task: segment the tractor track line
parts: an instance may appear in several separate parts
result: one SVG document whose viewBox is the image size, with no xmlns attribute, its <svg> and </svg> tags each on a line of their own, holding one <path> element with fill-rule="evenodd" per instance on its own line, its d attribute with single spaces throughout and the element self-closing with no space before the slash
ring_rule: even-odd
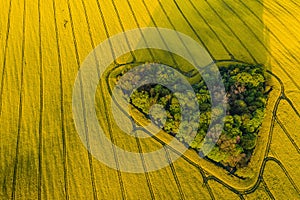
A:
<svg viewBox="0 0 300 200">
<path fill-rule="evenodd" d="M 91 173 L 92 185 L 94 197 L 95 200 L 99 199 L 98 198 L 97 189 L 96 182 L 95 184 L 96 180 L 95 178 L 94 171 L 92 155 L 89 154 L 89 157 L 91 165 Z M 89 35 L 92 48 L 95 49 L 95 45 L 94 43 L 92 34 L 90 26 L 89 19 L 87 13 L 86 4 L 85 6 L 84 0 L 81 0 L 82 6 L 84 10 L 85 19 L 88 29 L 88 31 Z"/>
<path fill-rule="evenodd" d="M 289 103 L 287 104 L 291 104 L 290 105 L 294 111 L 295 113 L 298 117 L 299 119 L 300 117 L 300 113 L 299 112 L 294 105 L 290 99 L 286 96 L 285 95 L 284 100 L 285 100 Z"/>
<path fill-rule="evenodd" d="M 177 175 L 176 170 L 173 163 L 170 155 L 167 148 L 166 147 L 165 145 L 164 147 L 163 147 L 166 153 L 166 158 L 170 164 L 170 167 L 175 181 L 177 186 L 177 188 L 180 194 L 180 199 L 184 200 L 185 199 L 186 199 L 183 191 L 182 188 L 181 184 Z"/>
<path fill-rule="evenodd" d="M 262 178 L 261 182 L 267 194 L 270 198 L 270 199 L 275 200 L 274 196 L 273 195 L 269 189 L 267 185 L 263 179 Z"/>
<path fill-rule="evenodd" d="M 64 105 L 64 98 L 63 79 L 63 73 L 62 64 L 61 49 L 59 39 L 59 34 L 57 21 L 56 16 L 56 5 L 55 0 L 52 0 L 53 4 L 53 15 L 55 26 L 55 30 L 56 42 L 58 59 L 60 78 L 60 84 L 61 100 L 60 104 L 61 108 L 61 129 L 62 133 L 63 149 L 63 157 L 64 177 L 64 184 L 65 196 L 66 200 L 69 200 L 69 193 L 68 176 L 67 157 L 68 153 L 67 152 L 67 142 L 65 126 Z"/>
<path fill-rule="evenodd" d="M 290 0 L 290 2 L 291 2 L 296 6 L 299 8 L 300 8 L 300 4 L 296 3 L 294 0 Z"/>
<path fill-rule="evenodd" d="M 98 11 L 101 18 L 101 20 L 103 24 L 105 32 L 106 37 L 108 40 L 109 44 L 111 48 L 111 52 L 113 56 L 113 58 L 117 57 L 115 55 L 115 54 L 112 43 L 111 42 L 110 37 L 111 37 L 109 33 L 107 23 L 106 23 L 104 15 L 99 0 L 96 0 Z M 116 65 L 120 65 L 121 64 L 116 62 L 118 61 L 114 60 L 114 64 Z M 127 43 L 128 41 L 127 36 L 125 36 Z M 120 21 L 120 18 L 119 19 Z"/>
<path fill-rule="evenodd" d="M 22 60 L 21 79 L 20 89 L 19 106 L 19 117 L 17 127 L 18 127 L 15 155 L 15 162 L 13 170 L 12 189 L 11 199 L 13 200 L 16 198 L 15 196 L 17 180 L 17 175 L 19 159 L 19 146 L 21 133 L 21 129 L 23 110 L 23 106 L 22 102 L 23 100 L 24 80 L 25 57 L 25 49 L 26 33 L 25 35 L 26 29 L 26 0 L 24 0 L 23 16 L 23 20 L 22 25 L 23 23 L 22 38 Z"/>
<path fill-rule="evenodd" d="M 282 123 L 278 118 L 276 115 L 275 119 L 278 124 L 281 128 L 292 144 L 298 153 L 300 154 L 300 150 L 298 146 L 294 140 L 285 127 Z"/>
<path fill-rule="evenodd" d="M 2 68 L 1 80 L 0 95 L 0 117 L 2 113 L 3 94 L 4 82 L 4 77 L 6 70 L 6 65 L 8 50 L 9 35 L 10 33 L 11 20 L 12 2 L 12 0 L 10 0 L 8 14 L 7 26 L 6 35 L 5 46 L 4 50 L 4 54 Z"/>
<path fill-rule="evenodd" d="M 135 137 L 138 148 L 140 154 L 140 158 L 141 158 L 144 171 L 146 180 L 149 190 L 151 197 L 151 199 L 155 199 L 155 192 L 154 194 L 153 188 L 149 174 L 147 171 L 147 168 L 143 154 L 143 152 L 140 141 L 138 137 L 136 131 L 135 133 Z"/>
<path fill-rule="evenodd" d="M 215 198 L 211 188 L 208 183 L 209 182 L 205 183 L 205 187 L 206 187 L 212 200 L 215 200 Z"/>
<path fill-rule="evenodd" d="M 300 24 L 300 20 L 292 13 L 285 7 L 277 1 L 274 1 L 277 5 L 291 16 Z"/>
<path fill-rule="evenodd" d="M 226 5 L 229 10 L 230 8 L 231 13 L 233 13 L 236 17 L 236 18 L 240 20 L 243 24 L 250 32 L 254 37 L 262 46 L 271 57 L 272 55 L 271 53 L 265 45 L 259 38 L 256 34 L 249 26 L 245 21 L 241 19 L 240 15 L 229 5 L 223 0 L 220 1 L 224 2 L 222 3 Z"/>
<path fill-rule="evenodd" d="M 280 84 L 281 88 L 281 94 L 276 103 L 276 110 L 273 110 L 273 115 L 274 121 L 273 128 L 274 126 L 276 121 L 287 136 L 290 141 L 297 151 L 299 154 L 300 150 L 298 146 L 295 142 L 293 138 L 288 132 L 281 122 L 278 118 L 277 113 L 278 108 L 281 100 L 286 100 L 294 110 L 297 115 L 299 116 L 299 114 L 297 110 L 295 108 L 292 102 L 287 98 L 285 94 L 285 90 L 284 85 L 280 78 L 273 73 L 269 71 L 267 72 L 274 77 L 275 77 Z"/>
<path fill-rule="evenodd" d="M 39 131 L 39 140 L 38 153 L 39 151 L 38 160 L 39 160 L 38 165 L 39 169 L 38 178 L 38 199 L 41 200 L 42 198 L 42 175 L 43 175 L 42 171 L 43 167 L 42 165 L 43 153 L 42 148 L 43 150 L 43 123 L 44 103 L 44 97 L 43 95 L 44 91 L 44 87 L 43 82 L 44 84 L 43 77 L 43 56 L 42 41 L 42 37 L 41 32 L 42 28 L 41 0 L 38 0 L 38 22 L 39 42 L 39 55 L 40 75 L 40 108 Z"/>
<path fill-rule="evenodd" d="M 262 46 L 264 48 L 271 58 L 275 59 L 274 60 L 279 66 L 282 69 L 281 65 L 277 59 L 273 56 L 268 47 L 261 41 L 257 35 L 249 26 L 244 20 L 242 20 L 241 16 L 239 16 L 237 12 L 223 0 L 222 1 L 231 11 L 244 25 L 251 33 L 255 38 Z M 279 42 L 285 49 L 295 61 L 299 63 L 298 57 L 297 59 L 289 50 L 278 38 L 268 27 L 267 30 L 271 33 L 273 37 L 277 39 Z M 252 10 L 249 11 L 253 13 L 260 22 L 263 26 L 264 24 Z M 285 58 L 292 62 L 292 60 L 288 56 L 283 53 L 281 54 L 284 55 Z M 243 4 L 244 6 L 249 9 L 244 3 Z"/>
<path fill-rule="evenodd" d="M 212 200 L 215 200 L 215 198 L 211 188 L 208 182 L 208 180 L 207 176 L 206 176 L 204 171 L 200 166 L 199 164 L 197 167 L 197 168 L 203 179 L 203 184 L 206 188 L 207 189 Z"/>
</svg>

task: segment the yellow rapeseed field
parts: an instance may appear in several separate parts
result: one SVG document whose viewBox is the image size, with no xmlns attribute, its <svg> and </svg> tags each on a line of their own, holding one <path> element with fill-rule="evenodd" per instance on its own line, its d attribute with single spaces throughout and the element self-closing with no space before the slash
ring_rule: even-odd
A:
<svg viewBox="0 0 300 200">
<path fill-rule="evenodd" d="M 295 0 L 208 0 L 204 1 L 194 0 L 63 0 L 21 0 L 17 1 L 2 0 L 0 4 L 0 103 L 0 199 L 300 199 L 300 193 L 300 73 L 300 3 Z M 241 179 L 210 162 L 201 158 L 191 149 L 172 163 L 172 155 L 177 153 L 167 144 L 171 137 L 162 133 L 155 137 L 144 139 L 129 136 L 119 128 L 112 115 L 110 95 L 118 70 L 127 66 L 147 62 L 160 62 L 176 67 L 187 62 L 181 58 L 158 50 L 147 50 L 135 51 L 118 58 L 109 67 L 99 82 L 95 98 L 98 120 L 108 138 L 117 146 L 128 151 L 142 153 L 163 149 L 165 153 L 160 159 L 172 164 L 156 171 L 147 172 L 148 167 L 141 158 L 145 173 L 130 173 L 108 167 L 90 154 L 81 141 L 74 123 L 72 107 L 73 86 L 82 63 L 91 51 L 102 42 L 113 35 L 133 29 L 143 27 L 161 27 L 178 31 L 191 37 L 207 50 L 213 60 L 220 63 L 228 61 L 264 64 L 268 70 L 269 84 L 273 89 L 268 98 L 265 120 L 260 130 L 258 142 L 249 166 L 236 174 L 247 178 Z M 114 158 L 117 169 L 122 155 L 115 154 Z"/>
</svg>

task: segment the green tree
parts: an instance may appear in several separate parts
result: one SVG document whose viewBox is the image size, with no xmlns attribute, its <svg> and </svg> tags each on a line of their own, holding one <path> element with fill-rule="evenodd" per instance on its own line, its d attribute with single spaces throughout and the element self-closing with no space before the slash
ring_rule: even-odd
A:
<svg viewBox="0 0 300 200">
<path fill-rule="evenodd" d="M 240 100 L 235 100 L 237 101 L 233 102 L 233 107 L 232 105 L 231 112 L 234 114 L 242 114 L 247 112 L 248 111 L 248 107 L 246 103 L 244 102 L 246 101 Z"/>
<path fill-rule="evenodd" d="M 243 134 L 241 138 L 241 145 L 243 149 L 248 150 L 252 150 L 256 145 L 257 134 L 253 134 L 249 133 L 251 134 Z"/>
<path fill-rule="evenodd" d="M 236 127 L 240 127 L 242 124 L 242 120 L 241 116 L 237 115 L 235 115 L 233 116 L 234 120 L 234 126 Z"/>
<path fill-rule="evenodd" d="M 181 112 L 181 108 L 178 100 L 176 97 L 174 97 L 171 99 L 171 103 L 169 108 L 170 112 L 173 116 L 176 114 Z"/>
<path fill-rule="evenodd" d="M 220 162 L 226 159 L 228 156 L 227 154 L 220 150 L 218 146 L 216 146 L 209 152 L 208 156 L 209 158 L 217 162 Z"/>
<path fill-rule="evenodd" d="M 132 94 L 131 96 L 131 100 L 133 104 L 134 105 L 141 110 L 146 114 L 149 114 L 150 104 L 149 96 L 148 92 L 144 91 L 138 92 L 140 91 L 135 90 Z"/>
</svg>

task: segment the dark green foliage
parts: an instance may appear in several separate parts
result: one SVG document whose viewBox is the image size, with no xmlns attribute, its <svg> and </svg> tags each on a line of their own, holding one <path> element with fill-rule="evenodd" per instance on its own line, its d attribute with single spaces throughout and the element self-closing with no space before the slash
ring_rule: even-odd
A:
<svg viewBox="0 0 300 200">
<path fill-rule="evenodd" d="M 262 123 L 266 101 L 266 96 L 264 95 L 265 85 L 264 68 L 260 65 L 244 65 L 238 64 L 219 68 L 222 77 L 226 92 L 226 97 L 227 111 L 221 136 L 217 137 L 216 130 L 219 130 L 218 124 L 214 124 L 212 129 L 208 130 L 212 116 L 219 116 L 224 110 L 217 108 L 211 110 L 211 101 L 210 94 L 203 79 L 192 86 L 199 104 L 200 118 L 196 137 L 190 140 L 189 135 L 191 131 L 189 123 L 181 124 L 181 108 L 190 109 L 195 106 L 189 100 L 187 96 L 180 96 L 180 93 L 174 94 L 162 85 L 145 85 L 134 92 L 131 96 L 131 103 L 146 115 L 149 115 L 149 111 L 152 105 L 159 104 L 166 110 L 166 122 L 163 126 L 157 118 L 156 121 L 157 125 L 162 126 L 167 133 L 174 135 L 180 140 L 187 143 L 188 142 L 190 147 L 200 151 L 205 136 L 211 141 L 217 140 L 217 144 L 207 156 L 209 158 L 226 166 L 235 167 L 241 167 L 246 166 L 251 156 L 251 152 L 255 148 L 258 130 Z M 210 73 L 201 75 L 206 77 L 209 82 Z M 179 104 L 179 98 L 184 99 L 184 105 Z M 215 90 L 210 92 L 218 92 L 218 88 L 215 88 Z M 168 77 L 161 77 L 162 79 Z"/>
<path fill-rule="evenodd" d="M 131 96 L 132 102 L 133 104 L 143 112 L 145 113 L 149 113 L 150 105 L 150 99 L 149 95 L 147 91 L 143 91 L 137 92 L 139 91 L 134 91 Z"/>
</svg>

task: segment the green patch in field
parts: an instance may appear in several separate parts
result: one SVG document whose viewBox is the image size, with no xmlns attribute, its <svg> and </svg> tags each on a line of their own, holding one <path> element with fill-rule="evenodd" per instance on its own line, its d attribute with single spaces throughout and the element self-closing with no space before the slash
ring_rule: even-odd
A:
<svg viewBox="0 0 300 200">
<path fill-rule="evenodd" d="M 217 142 L 215 146 L 207 156 L 211 161 L 216 162 L 229 169 L 246 167 L 251 157 L 253 151 L 256 145 L 257 136 L 264 117 L 267 95 L 265 91 L 266 85 L 266 79 L 263 65 L 239 64 L 226 64 L 228 65 L 218 66 L 222 77 L 226 92 L 224 99 L 227 109 L 224 119 L 224 125 L 220 137 L 213 129 L 209 132 L 209 126 L 213 115 L 221 116 L 222 109 L 215 108 L 211 110 L 211 99 L 210 92 L 205 82 L 202 77 L 191 84 L 198 100 L 200 115 L 197 134 L 193 139 L 189 138 L 191 130 L 188 123 L 180 126 L 181 122 L 181 107 L 177 96 L 167 88 L 159 84 L 150 84 L 142 86 L 129 95 L 124 89 L 124 94 L 130 96 L 131 109 L 138 111 L 143 114 L 146 119 L 151 120 L 159 127 L 169 134 L 174 136 L 200 153 L 205 137 Z M 119 73 L 119 78 L 129 70 L 129 68 L 123 68 Z M 186 109 L 195 105 L 188 102 L 184 105 Z M 136 76 L 131 80 L 133 85 L 138 77 Z M 162 109 L 166 110 L 161 116 Z M 205 73 L 201 76 L 210 76 Z M 178 130 L 183 127 L 183 131 Z"/>
</svg>

